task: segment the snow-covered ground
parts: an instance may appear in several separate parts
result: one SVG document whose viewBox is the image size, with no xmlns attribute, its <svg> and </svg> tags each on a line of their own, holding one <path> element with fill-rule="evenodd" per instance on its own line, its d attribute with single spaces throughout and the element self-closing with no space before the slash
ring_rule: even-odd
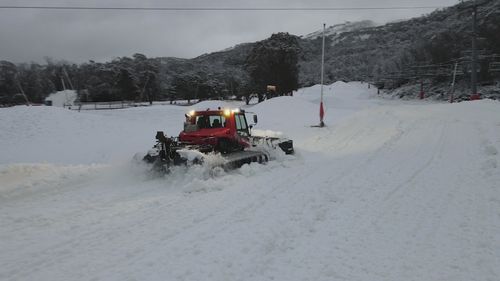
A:
<svg viewBox="0 0 500 281">
<path fill-rule="evenodd" d="M 259 116 L 258 133 L 268 130 L 294 139 L 297 154 L 264 165 L 252 164 L 231 172 L 213 171 L 205 167 L 179 168 L 166 178 L 149 178 L 143 167 L 130 161 L 134 154 L 146 151 L 152 145 L 156 129 L 171 135 L 180 131 L 187 107 L 158 106 L 108 111 L 77 112 L 51 107 L 17 107 L 0 109 L 0 280 L 395 280 L 499 280 L 500 269 L 500 103 L 488 100 L 455 104 L 382 100 L 364 84 L 338 82 L 325 88 L 326 128 L 312 128 L 318 121 L 319 86 L 303 89 L 293 97 L 280 97 L 246 108 Z M 196 105 L 200 108 L 221 106 L 214 101 Z"/>
</svg>

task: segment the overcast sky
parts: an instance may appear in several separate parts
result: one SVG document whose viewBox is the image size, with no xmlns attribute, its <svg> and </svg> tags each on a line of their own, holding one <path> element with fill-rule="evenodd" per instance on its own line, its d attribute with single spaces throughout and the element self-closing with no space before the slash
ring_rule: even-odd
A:
<svg viewBox="0 0 500 281">
<path fill-rule="evenodd" d="M 224 49 L 240 43 L 262 40 L 277 32 L 287 32 L 297 35 L 303 35 L 321 29 L 323 22 L 328 26 L 349 21 L 372 20 L 379 24 L 391 21 L 415 17 L 433 11 L 420 9 L 406 10 L 365 10 L 343 11 L 95 11 L 74 11 L 22 10 L 0 9 L 0 59 L 16 62 L 44 61 L 44 56 L 81 63 L 90 60 L 105 61 L 122 56 L 129 56 L 135 53 L 142 53 L 149 57 L 168 56 L 191 58 L 202 54 Z M 43 0 L 0 0 L 0 6 L 14 5 L 61 6 L 87 6 L 100 7 L 104 6 L 169 7 L 250 7 L 254 8 L 279 7 L 383 7 L 406 6 L 452 6 L 460 0 L 216 0 L 75 0 L 71 1 Z"/>
</svg>

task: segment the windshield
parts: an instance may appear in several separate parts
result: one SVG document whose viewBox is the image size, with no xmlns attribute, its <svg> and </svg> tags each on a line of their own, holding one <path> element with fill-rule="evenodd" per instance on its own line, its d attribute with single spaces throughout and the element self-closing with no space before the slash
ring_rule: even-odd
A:
<svg viewBox="0 0 500 281">
<path fill-rule="evenodd" d="M 199 115 L 201 116 L 196 116 L 195 124 L 197 125 L 198 129 L 204 129 L 221 128 L 226 127 L 226 120 L 224 116 L 222 115 Z"/>
</svg>

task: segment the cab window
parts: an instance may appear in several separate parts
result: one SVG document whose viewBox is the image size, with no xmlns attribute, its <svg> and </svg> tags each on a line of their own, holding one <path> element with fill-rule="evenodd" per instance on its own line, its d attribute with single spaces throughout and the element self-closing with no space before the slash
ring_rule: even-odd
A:
<svg viewBox="0 0 500 281">
<path fill-rule="evenodd" d="M 209 125 L 207 116 L 201 115 L 197 116 L 196 117 L 196 122 L 195 124 L 197 125 L 198 129 L 203 129 L 211 127 Z"/>
<path fill-rule="evenodd" d="M 218 115 L 211 115 L 209 118 L 210 124 L 212 129 L 213 128 L 221 128 L 226 127 L 226 121 L 224 116 Z"/>
<path fill-rule="evenodd" d="M 246 120 L 245 115 L 241 114 L 237 114 L 236 116 L 235 114 L 236 128 L 239 133 L 243 133 L 247 135 L 249 134 Z"/>
<path fill-rule="evenodd" d="M 225 127 L 226 125 L 226 120 L 224 116 L 218 115 L 209 115 L 211 116 L 205 115 L 198 115 L 200 116 L 196 116 L 196 124 L 199 130 L 200 129 L 221 128 Z"/>
</svg>

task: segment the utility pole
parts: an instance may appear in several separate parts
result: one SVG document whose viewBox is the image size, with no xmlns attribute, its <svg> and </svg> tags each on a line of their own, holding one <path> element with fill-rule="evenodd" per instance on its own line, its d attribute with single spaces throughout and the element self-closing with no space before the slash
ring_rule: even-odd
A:
<svg viewBox="0 0 500 281">
<path fill-rule="evenodd" d="M 65 83 L 64 78 L 63 76 L 60 76 L 61 81 L 63 88 L 64 91 L 66 91 L 66 87 Z"/>
<path fill-rule="evenodd" d="M 419 96 L 422 101 L 425 97 L 424 88 L 424 83 L 422 79 L 420 82 L 420 94 Z"/>
<path fill-rule="evenodd" d="M 31 105 L 31 104 L 22 87 L 19 78 L 18 80 L 18 75 L 16 72 L 15 76 L 16 84 L 19 90 L 24 98 L 26 102 L 27 107 L 28 106 Z"/>
<path fill-rule="evenodd" d="M 474 0 L 473 3 L 473 17 L 472 38 L 472 52 L 471 81 L 472 85 L 471 86 L 472 93 L 471 94 L 471 99 L 475 99 L 478 95 L 477 90 L 477 60 L 478 62 L 477 53 L 477 5 L 476 0 Z"/>
<path fill-rule="evenodd" d="M 67 74 L 66 68 L 63 67 L 63 72 L 72 90 L 76 89 L 74 88 L 70 78 L 69 77 L 68 72 Z"/>
<path fill-rule="evenodd" d="M 456 76 L 458 65 L 458 60 L 455 64 L 453 73 L 452 86 L 451 84 L 450 98 L 449 102 L 452 103 L 454 102 L 454 96 L 455 88 Z"/>
<path fill-rule="evenodd" d="M 144 101 L 143 100 L 143 98 L 145 90 L 150 78 L 149 73 L 148 75 L 142 90 L 141 89 L 140 98 L 140 102 Z"/>
<path fill-rule="evenodd" d="M 471 68 L 471 95 L 470 99 L 472 100 L 480 98 L 477 88 L 478 78 L 478 48 L 477 44 L 478 28 L 477 24 L 478 18 L 478 7 L 486 4 L 491 2 L 491 0 L 472 0 L 470 5 L 467 5 L 462 9 L 467 10 L 472 9 L 472 33 Z"/>
</svg>

